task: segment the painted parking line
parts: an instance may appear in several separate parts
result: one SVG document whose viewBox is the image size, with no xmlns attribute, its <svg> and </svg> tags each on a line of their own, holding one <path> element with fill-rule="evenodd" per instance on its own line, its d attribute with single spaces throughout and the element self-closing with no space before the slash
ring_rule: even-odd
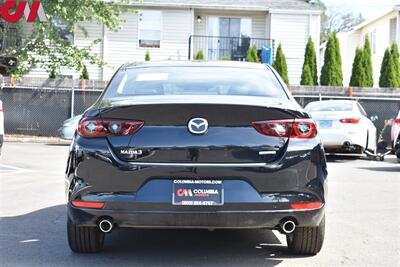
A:
<svg viewBox="0 0 400 267">
<path fill-rule="evenodd" d="M 2 164 L 0 164 L 0 174 L 19 174 L 29 172 L 29 170 L 21 168 L 14 166 Z"/>
</svg>

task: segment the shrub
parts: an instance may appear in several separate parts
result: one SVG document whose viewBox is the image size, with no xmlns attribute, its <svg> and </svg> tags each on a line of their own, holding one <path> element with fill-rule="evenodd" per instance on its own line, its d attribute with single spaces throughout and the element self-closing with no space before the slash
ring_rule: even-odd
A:
<svg viewBox="0 0 400 267">
<path fill-rule="evenodd" d="M 398 46 L 396 42 L 393 42 L 391 48 L 391 56 L 393 59 L 394 66 L 396 77 L 396 82 L 397 86 L 395 87 L 400 87 L 400 58 L 398 48 Z"/>
<path fill-rule="evenodd" d="M 389 49 L 386 49 L 384 55 L 381 65 L 380 75 L 379 84 L 380 87 L 389 87 L 388 84 L 388 69 L 390 61 L 391 54 Z"/>
<path fill-rule="evenodd" d="M 89 80 L 89 73 L 87 69 L 86 65 L 84 65 L 82 71 L 80 78 L 82 80 Z"/>
<path fill-rule="evenodd" d="M 283 52 L 281 44 L 279 44 L 276 54 L 275 60 L 274 61 L 272 65 L 275 70 L 279 73 L 283 80 L 288 86 L 289 83 L 288 72 L 286 60 L 285 56 Z"/>
<path fill-rule="evenodd" d="M 151 59 L 150 52 L 151 51 L 147 50 L 145 56 L 145 61 L 150 61 Z"/>
<path fill-rule="evenodd" d="M 370 43 L 368 35 L 367 34 L 365 41 L 364 47 L 362 64 L 364 73 L 363 82 L 362 83 L 362 87 L 373 87 L 374 82 L 373 81 L 373 69 L 371 57 L 371 50 Z"/>
<path fill-rule="evenodd" d="M 309 37 L 305 52 L 303 68 L 302 73 L 300 85 L 318 85 L 317 65 L 315 47 L 311 37 Z M 311 82 L 308 76 L 310 75 L 311 77 Z M 305 73 L 306 71 L 310 73 Z"/>
<path fill-rule="evenodd" d="M 327 86 L 343 86 L 343 76 L 341 64 L 341 56 L 340 51 L 339 42 L 336 36 L 336 33 L 331 33 L 329 37 L 324 57 L 324 64 L 322 68 L 321 73 L 320 84 Z"/>
<path fill-rule="evenodd" d="M 196 60 L 204 60 L 205 58 L 204 53 L 202 49 L 199 49 L 195 57 Z"/>
<path fill-rule="evenodd" d="M 390 55 L 389 62 L 387 72 L 387 87 L 393 88 L 397 88 L 400 87 L 397 68 L 394 59 L 395 61 L 395 57 L 391 56 Z"/>
<path fill-rule="evenodd" d="M 255 44 L 249 48 L 246 55 L 246 61 L 251 62 L 259 63 L 260 62 L 259 60 L 257 48 Z"/>
<path fill-rule="evenodd" d="M 56 73 L 55 69 L 51 69 L 50 73 L 49 74 L 49 78 L 51 79 L 55 79 L 56 77 Z"/>
<path fill-rule="evenodd" d="M 313 76 L 311 71 L 309 65 L 304 65 L 303 68 L 301 79 L 301 85 L 315 85 L 314 82 Z"/>
<path fill-rule="evenodd" d="M 364 49 L 363 49 L 359 47 L 356 50 L 355 57 L 353 62 L 351 79 L 350 80 L 350 86 L 360 87 L 364 87 L 366 83 L 366 73 L 364 63 L 364 59 L 365 55 Z"/>
<path fill-rule="evenodd" d="M 230 55 L 226 56 L 221 57 L 221 59 L 219 60 L 226 61 L 231 61 L 232 59 Z"/>
</svg>

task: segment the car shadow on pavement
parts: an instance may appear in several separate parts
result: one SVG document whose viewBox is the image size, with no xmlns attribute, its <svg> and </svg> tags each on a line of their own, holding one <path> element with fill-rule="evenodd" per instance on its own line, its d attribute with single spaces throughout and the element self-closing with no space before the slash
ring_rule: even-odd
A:
<svg viewBox="0 0 400 267">
<path fill-rule="evenodd" d="M 388 166 L 370 167 L 358 167 L 358 169 L 373 171 L 378 172 L 398 172 L 400 175 L 400 164 L 397 166 Z"/>
<path fill-rule="evenodd" d="M 97 254 L 75 254 L 70 251 L 67 243 L 66 230 L 66 205 L 58 205 L 19 216 L 0 218 L 0 266 L 107 266 L 111 265 L 120 266 L 206 266 L 274 266 L 278 264 L 284 259 L 293 257 L 272 231 L 250 230 L 217 230 L 212 232 L 205 230 L 167 230 L 117 229 L 107 236 L 104 251 Z"/>
</svg>

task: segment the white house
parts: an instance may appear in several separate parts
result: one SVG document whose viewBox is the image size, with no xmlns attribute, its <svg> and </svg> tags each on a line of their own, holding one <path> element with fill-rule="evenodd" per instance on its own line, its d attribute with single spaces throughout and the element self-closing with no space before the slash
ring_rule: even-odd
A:
<svg viewBox="0 0 400 267">
<path fill-rule="evenodd" d="M 102 38 L 104 42 L 93 47 L 93 51 L 106 61 L 109 66 L 102 69 L 92 65 L 88 67 L 91 79 L 109 79 L 118 67 L 123 63 L 135 61 L 143 61 L 146 51 L 150 50 L 151 60 L 185 60 L 192 59 L 201 48 L 208 60 L 220 60 L 227 56 L 235 60 L 242 60 L 249 44 L 256 44 L 259 50 L 264 46 L 276 48 L 280 42 L 287 59 L 290 83 L 299 85 L 305 48 L 309 35 L 317 45 L 320 41 L 320 12 L 319 7 L 300 0 L 145 0 L 132 4 L 132 9 L 137 11 L 122 15 L 127 20 L 122 25 L 122 29 L 117 32 L 110 31 L 102 25 L 92 22 L 88 22 L 83 25 L 89 33 L 88 38 L 78 29 L 72 39 L 75 45 L 79 47 L 88 46 L 95 39 Z M 49 76 L 42 70 L 35 69 L 28 76 Z M 79 77 L 78 73 L 71 73 L 72 77 Z"/>
<path fill-rule="evenodd" d="M 390 47 L 393 42 L 400 43 L 400 5 L 396 5 L 391 11 L 373 19 L 364 22 L 355 27 L 352 31 L 338 34 L 341 49 L 343 73 L 344 84 L 345 86 L 349 85 L 352 69 L 352 65 L 355 55 L 355 51 L 358 46 L 364 46 L 365 38 L 368 34 L 371 43 L 372 61 L 374 76 L 374 87 L 378 87 L 379 85 L 380 70 L 382 61 L 384 55 L 385 49 Z"/>
</svg>

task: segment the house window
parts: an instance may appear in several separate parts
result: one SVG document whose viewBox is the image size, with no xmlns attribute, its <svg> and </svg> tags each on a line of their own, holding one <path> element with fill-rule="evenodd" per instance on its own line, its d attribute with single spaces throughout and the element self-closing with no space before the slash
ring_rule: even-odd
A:
<svg viewBox="0 0 400 267">
<path fill-rule="evenodd" d="M 225 58 L 235 59 L 244 57 L 250 45 L 252 32 L 252 22 L 251 18 L 229 17 L 209 17 L 208 20 L 208 36 L 209 34 L 207 56 L 208 60 L 219 60 Z"/>
<path fill-rule="evenodd" d="M 377 32 L 375 28 L 371 33 L 370 31 L 370 38 L 372 53 L 375 54 L 376 54 L 376 32 Z"/>
<path fill-rule="evenodd" d="M 72 45 L 74 42 L 74 34 L 73 32 L 63 20 L 58 16 L 54 16 L 53 19 L 53 23 L 56 30 L 59 36 L 60 37 L 65 40 L 69 41 Z"/>
<path fill-rule="evenodd" d="M 139 13 L 139 47 L 146 48 L 160 48 L 161 34 L 161 27 L 162 11 L 144 10 Z"/>
</svg>

